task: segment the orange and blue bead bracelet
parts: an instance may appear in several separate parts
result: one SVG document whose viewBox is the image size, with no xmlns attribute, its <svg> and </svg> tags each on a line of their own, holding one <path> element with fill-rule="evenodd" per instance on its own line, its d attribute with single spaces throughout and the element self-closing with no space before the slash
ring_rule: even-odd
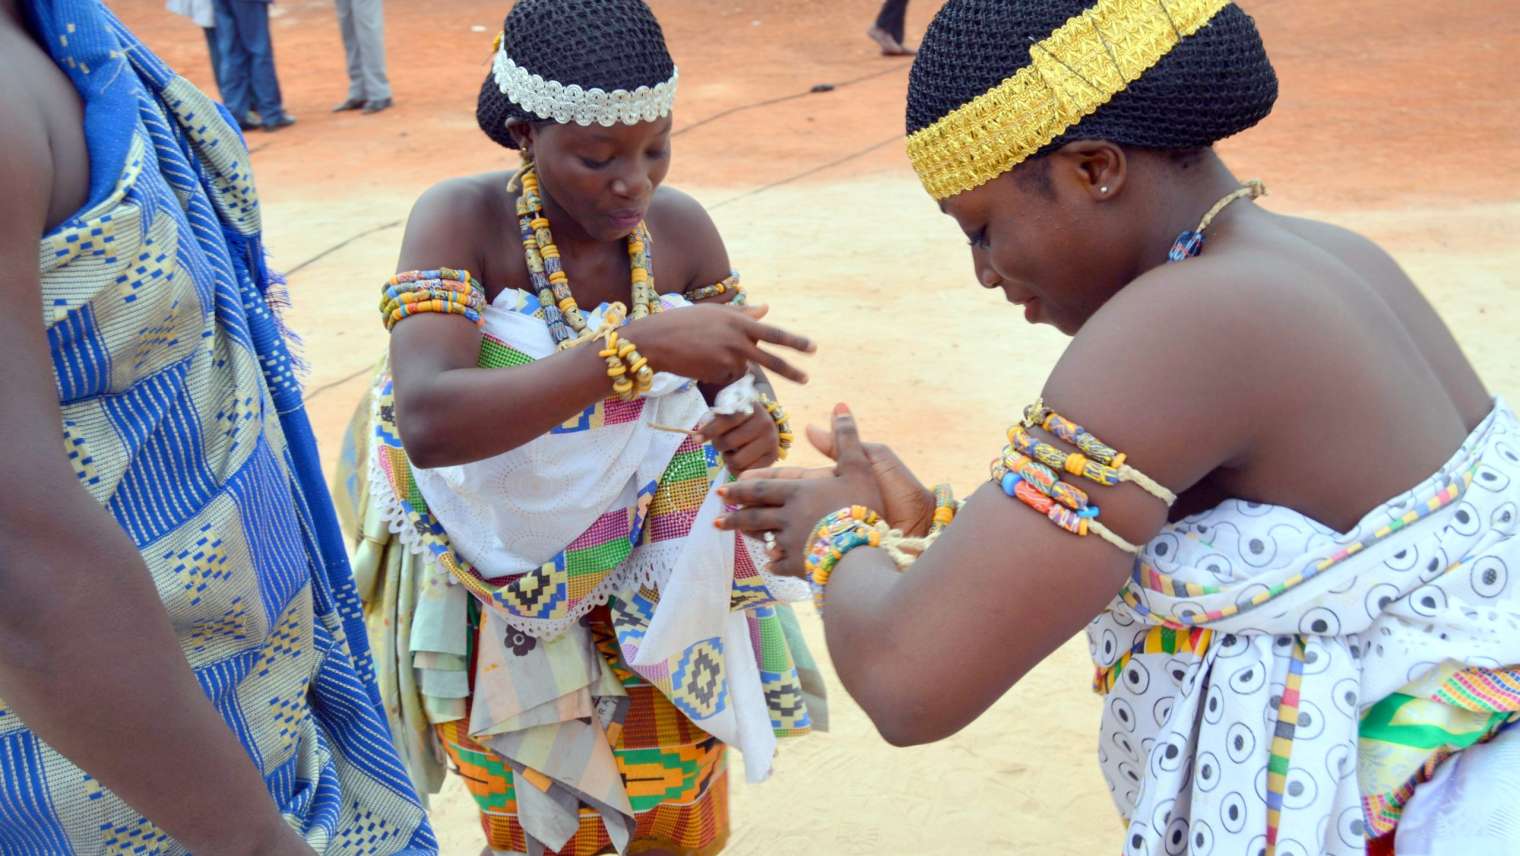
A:
<svg viewBox="0 0 1520 856">
<path fill-rule="evenodd" d="M 834 569 L 845 554 L 859 546 L 880 547 L 883 532 L 877 525 L 881 520 L 877 513 L 863 506 L 856 505 L 835 512 L 823 518 L 815 527 L 809 538 L 809 546 L 804 565 L 817 608 L 823 609 L 827 586 Z"/>
</svg>

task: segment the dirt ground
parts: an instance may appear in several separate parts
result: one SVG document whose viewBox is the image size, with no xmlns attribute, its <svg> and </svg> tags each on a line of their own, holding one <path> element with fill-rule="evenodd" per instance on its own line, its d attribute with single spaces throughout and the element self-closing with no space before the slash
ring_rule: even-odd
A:
<svg viewBox="0 0 1520 856">
<path fill-rule="evenodd" d="M 1064 343 L 1058 333 L 1028 327 L 995 296 L 975 287 L 959 233 L 918 188 L 900 145 L 907 62 L 881 58 L 862 35 L 875 10 L 870 0 L 652 0 L 683 75 L 672 181 L 708 204 L 747 283 L 780 322 L 811 334 L 822 344 L 809 387 L 782 390 L 795 417 L 818 419 L 836 399 L 849 400 L 869 435 L 893 443 L 920 473 L 971 489 L 1008 421 L 1034 396 Z M 1516 337 L 1520 215 L 1519 21 L 1511 0 L 1401 5 L 1377 0 L 1241 0 L 1258 21 L 1283 83 L 1278 108 L 1261 127 L 1220 147 L 1241 175 L 1264 178 L 1272 191 L 1267 206 L 1336 220 L 1384 242 L 1425 288 L 1495 392 L 1520 396 L 1520 340 Z M 396 109 L 373 117 L 326 112 L 346 94 L 342 48 L 330 0 L 283 0 L 273 7 L 277 59 L 287 104 L 301 123 L 276 135 L 250 135 L 269 242 L 279 267 L 293 272 L 294 324 L 306 339 L 311 410 L 327 460 L 386 337 L 373 312 L 377 285 L 390 274 L 409 204 L 423 189 L 445 177 L 500 168 L 512 158 L 475 130 L 473 105 L 506 2 L 397 0 L 385 9 Z M 784 747 L 774 780 L 762 786 L 735 784 L 733 854 L 1098 853 L 1117 850 L 1120 827 L 1093 758 L 1098 712 L 1084 642 L 1078 638 L 1056 652 L 968 730 L 931 748 L 889 749 L 834 681 L 833 732 Z M 151 46 L 198 84 L 211 85 L 204 41 L 191 23 L 167 14 L 158 0 L 109 0 Z M 445 856 L 473 856 L 481 846 L 473 806 L 455 780 L 433 802 Z M 909 11 L 910 42 L 939 4 L 919 1 Z M 802 610 L 816 653 L 824 652 L 817 617 Z M 818 83 L 836 84 L 832 92 L 806 94 Z"/>
</svg>

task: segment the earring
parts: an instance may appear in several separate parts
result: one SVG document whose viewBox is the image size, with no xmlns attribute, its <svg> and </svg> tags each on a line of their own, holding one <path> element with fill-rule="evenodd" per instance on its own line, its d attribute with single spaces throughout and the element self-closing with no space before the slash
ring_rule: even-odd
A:
<svg viewBox="0 0 1520 856">
<path fill-rule="evenodd" d="M 1101 186 L 1100 189 L 1100 193 L 1106 195 L 1109 191 L 1108 186 Z"/>
</svg>

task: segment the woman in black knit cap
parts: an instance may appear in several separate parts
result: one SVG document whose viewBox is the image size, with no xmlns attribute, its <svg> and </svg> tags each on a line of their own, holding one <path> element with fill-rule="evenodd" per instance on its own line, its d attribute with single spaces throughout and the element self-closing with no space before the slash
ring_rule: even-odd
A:
<svg viewBox="0 0 1520 856">
<path fill-rule="evenodd" d="M 741 749 L 751 781 L 767 775 L 778 737 L 804 735 L 823 716 L 822 689 L 784 600 L 807 597 L 805 584 L 764 574 L 763 542 L 720 532 L 710 522 L 723 507 L 714 490 L 731 474 L 775 462 L 792 439 L 759 365 L 801 383 L 803 374 L 760 342 L 810 352 L 808 341 L 760 322 L 764 309 L 746 307 L 715 225 L 694 199 L 662 185 L 671 159 L 671 116 L 678 76 L 655 17 L 641 0 L 520 0 L 508 14 L 477 104 L 479 126 L 492 140 L 521 153 L 523 168 L 447 180 L 422 195 L 409 218 L 396 277 L 383 286 L 382 313 L 391 332 L 389 363 L 352 427 L 339 484 L 348 494 L 357 573 L 366 581 L 381 684 L 396 738 L 420 791 L 437 791 L 445 754 L 478 802 L 490 854 L 717 853 L 728 836 L 726 745 Z"/>
<path fill-rule="evenodd" d="M 1012 428 L 986 483 L 965 505 L 923 487 L 887 448 L 863 444 L 842 404 L 829 431 L 809 431 L 835 469 L 750 473 L 725 495 L 745 508 L 722 519 L 725 528 L 773 533 L 775 568 L 811 579 L 839 677 L 891 743 L 938 741 L 964 727 L 1056 648 L 1085 626 L 1104 703 L 1098 757 L 1125 823 L 1124 852 L 1299 856 L 1387 851 L 1397 834 L 1400 852 L 1520 852 L 1504 758 L 1520 732 L 1504 730 L 1520 709 L 1520 575 L 1520 444 L 1514 411 L 1489 394 L 1443 323 L 1387 253 L 1350 231 L 1258 208 L 1262 184 L 1237 178 L 1211 146 L 1268 116 L 1278 84 L 1251 18 L 1226 0 L 949 0 L 925 34 L 909 81 L 908 154 L 927 191 L 968 236 L 977 282 L 1073 338 L 1036 400 Z"/>
</svg>

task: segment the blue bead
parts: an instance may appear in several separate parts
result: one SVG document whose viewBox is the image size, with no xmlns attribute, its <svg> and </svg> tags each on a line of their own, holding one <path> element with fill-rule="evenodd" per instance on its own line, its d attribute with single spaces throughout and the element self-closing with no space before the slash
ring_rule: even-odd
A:
<svg viewBox="0 0 1520 856">
<path fill-rule="evenodd" d="M 1084 509 L 1077 512 L 1077 516 L 1082 518 L 1095 519 L 1099 516 L 1100 510 L 1098 506 L 1094 505 L 1089 505 Z"/>
<path fill-rule="evenodd" d="M 1200 255 L 1204 241 L 1204 233 L 1190 230 L 1180 234 L 1176 240 L 1168 255 L 1169 262 L 1177 262 Z"/>
<path fill-rule="evenodd" d="M 1009 472 L 1003 476 L 1001 483 L 1001 489 L 1010 497 L 1015 496 L 1016 487 L 1021 478 L 1017 473 Z"/>
</svg>

